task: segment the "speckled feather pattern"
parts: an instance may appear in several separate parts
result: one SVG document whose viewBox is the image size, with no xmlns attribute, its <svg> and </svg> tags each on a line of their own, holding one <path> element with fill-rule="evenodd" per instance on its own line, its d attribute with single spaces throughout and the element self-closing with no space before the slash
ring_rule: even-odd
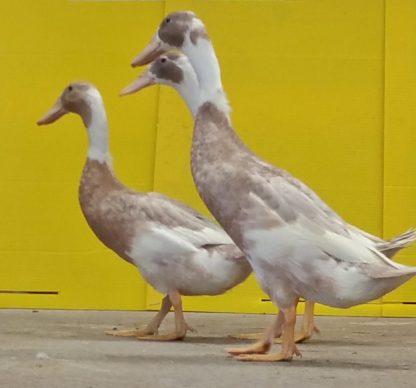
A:
<svg viewBox="0 0 416 388">
<path fill-rule="evenodd" d="M 86 220 L 98 239 L 122 258 L 137 267 L 148 282 L 159 291 L 166 294 L 169 299 L 164 299 L 160 314 L 164 314 L 171 303 L 179 317 L 181 308 L 178 293 L 184 295 L 216 295 L 224 292 L 245 280 L 252 270 L 244 255 L 222 228 L 215 223 L 184 204 L 159 193 L 149 192 L 145 193 L 133 191 L 122 184 L 116 177 L 112 168 L 109 146 L 109 132 L 106 112 L 102 96 L 94 85 L 85 81 L 78 81 L 70 84 L 65 88 L 53 106 L 37 123 L 40 125 L 51 124 L 67 113 L 77 113 L 81 118 L 86 128 L 89 140 L 87 158 L 80 181 L 79 192 L 79 201 Z M 175 81 L 182 81 L 182 75 L 177 70 L 167 73 L 162 65 L 161 70 Z M 174 55 L 170 55 L 171 60 L 179 59 Z M 192 81 L 196 82 L 195 73 Z M 164 318 L 160 315 L 156 319 Z"/>
<path fill-rule="evenodd" d="M 192 152 L 192 170 L 195 181 L 202 198 L 212 213 L 237 244 L 246 254 L 262 287 L 280 307 L 290 306 L 299 296 L 337 307 L 347 307 L 374 299 L 395 288 L 415 274 L 415 269 L 402 266 L 391 261 L 376 249 L 377 241 L 367 238 L 356 228 L 352 228 L 331 209 L 311 190 L 287 172 L 264 162 L 245 147 L 230 125 L 226 115 L 213 103 L 208 102 L 202 105 L 196 118 Z"/>
<path fill-rule="evenodd" d="M 167 292 L 175 288 L 185 295 L 220 294 L 244 280 L 252 270 L 241 252 L 219 226 L 186 205 L 158 193 L 138 193 L 127 188 L 118 181 L 108 163 L 102 163 L 92 160 L 87 160 L 80 183 L 79 198 L 83 213 L 92 230 L 103 243 L 129 262 L 137 266 L 148 281 L 161 292 Z M 145 238 L 152 238 L 152 249 L 141 241 Z"/>
</svg>

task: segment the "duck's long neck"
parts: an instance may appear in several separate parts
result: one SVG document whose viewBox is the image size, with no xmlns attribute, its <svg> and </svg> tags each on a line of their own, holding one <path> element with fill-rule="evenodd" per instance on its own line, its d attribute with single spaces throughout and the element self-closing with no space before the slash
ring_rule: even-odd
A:
<svg viewBox="0 0 416 388">
<path fill-rule="evenodd" d="M 116 177 L 113 170 L 111 157 L 109 149 L 108 132 L 108 127 L 105 109 L 101 100 L 90 105 L 90 110 L 81 116 L 87 128 L 89 143 L 88 156 L 81 177 L 79 189 L 79 200 L 83 211 L 86 218 L 93 230 L 97 233 L 97 229 L 101 226 L 94 223 L 95 218 L 102 200 L 114 189 L 118 190 L 123 187 Z"/>
<path fill-rule="evenodd" d="M 177 87 L 175 87 L 185 102 L 192 115 L 193 119 L 195 119 L 198 112 L 200 105 L 201 107 L 200 100 L 200 92 L 197 80 L 193 80 L 192 82 L 186 83 Z"/>
<path fill-rule="evenodd" d="M 195 44 L 189 41 L 183 49 L 190 61 L 198 78 L 200 93 L 200 99 L 199 103 L 201 106 L 205 102 L 213 102 L 227 110 L 228 114 L 228 103 L 222 86 L 221 73 L 219 63 L 212 44 L 210 40 L 206 38 L 198 38 Z"/>
<path fill-rule="evenodd" d="M 89 141 L 88 158 L 91 160 L 95 160 L 102 163 L 105 162 L 111 163 L 111 156 L 109 150 L 108 127 L 106 112 L 102 103 L 99 103 L 94 105 L 91 109 L 91 116 L 88 121 L 84 120 L 87 127 Z"/>
</svg>

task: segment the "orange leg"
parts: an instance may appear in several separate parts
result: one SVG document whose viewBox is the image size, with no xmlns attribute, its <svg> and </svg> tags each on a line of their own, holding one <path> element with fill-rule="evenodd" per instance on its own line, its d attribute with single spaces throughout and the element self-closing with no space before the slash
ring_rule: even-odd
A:
<svg viewBox="0 0 416 388">
<path fill-rule="evenodd" d="M 157 334 L 160 326 L 162 322 L 170 310 L 172 304 L 168 295 L 166 295 L 162 300 L 162 304 L 160 309 L 150 322 L 145 328 L 141 329 L 135 328 L 136 329 L 118 330 L 107 331 L 104 333 L 115 336 L 128 337 L 139 337 L 149 335 Z"/>
<path fill-rule="evenodd" d="M 229 335 L 230 338 L 232 338 L 250 340 L 257 340 L 259 341 L 263 339 L 265 335 L 265 333 L 245 333 L 247 334 L 243 334 Z M 272 325 L 274 329 L 273 338 L 277 338 L 281 336 L 283 323 L 283 316 L 281 312 L 279 312 L 278 315 L 277 319 Z M 272 330 L 271 326 L 269 329 Z"/>
<path fill-rule="evenodd" d="M 314 332 L 319 333 L 319 329 L 314 325 L 314 302 L 306 301 L 305 304 L 305 309 L 302 326 L 300 333 L 295 335 L 295 342 L 300 343 L 305 341 L 311 338 Z M 250 340 L 261 340 L 263 337 L 263 333 L 248 333 L 246 334 L 229 335 L 232 338 Z M 281 326 L 276 333 L 275 332 L 273 343 L 282 343 L 281 335 L 282 333 Z"/>
<path fill-rule="evenodd" d="M 311 338 L 314 332 L 320 333 L 319 329 L 314 325 L 314 306 L 315 302 L 307 301 L 305 303 L 305 309 L 302 327 L 301 332 L 295 336 L 295 342 L 300 343 Z"/>
<path fill-rule="evenodd" d="M 266 332 L 265 340 L 255 345 L 259 348 L 261 343 L 268 346 L 267 350 L 263 352 L 256 352 L 255 346 L 237 351 L 231 351 L 230 354 L 236 355 L 235 359 L 242 361 L 261 361 L 265 362 L 276 361 L 287 361 L 292 359 L 294 355 L 301 356 L 301 354 L 296 345 L 294 339 L 294 332 L 296 320 L 296 305 L 282 310 L 284 317 L 284 322 L 282 338 L 282 347 L 280 353 L 265 354 L 270 347 L 271 337 L 271 334 L 275 332 L 269 329 Z"/>
<path fill-rule="evenodd" d="M 147 335 L 138 337 L 136 338 L 140 340 L 167 341 L 181 340 L 186 337 L 187 330 L 194 331 L 185 321 L 182 308 L 181 296 L 178 291 L 173 291 L 168 294 L 171 303 L 174 309 L 175 319 L 175 331 L 171 333 L 159 335 L 160 334 L 152 335 Z"/>
<path fill-rule="evenodd" d="M 264 334 L 262 339 L 254 344 L 246 347 L 225 349 L 230 354 L 236 356 L 244 354 L 262 354 L 267 352 L 270 348 L 274 337 L 276 333 L 281 332 L 284 321 L 284 317 L 283 313 L 279 312 L 272 324 L 267 328 Z"/>
</svg>

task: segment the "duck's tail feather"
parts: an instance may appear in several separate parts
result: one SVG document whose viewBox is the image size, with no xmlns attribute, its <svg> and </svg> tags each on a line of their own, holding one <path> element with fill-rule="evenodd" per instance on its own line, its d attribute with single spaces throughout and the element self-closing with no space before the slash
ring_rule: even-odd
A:
<svg viewBox="0 0 416 388">
<path fill-rule="evenodd" d="M 411 277 L 416 275 L 416 268 L 414 267 L 410 267 L 402 266 L 401 268 L 395 269 L 397 268 L 392 268 L 380 270 L 375 270 L 375 272 L 373 268 L 369 269 L 368 270 L 367 274 L 373 278 L 381 279 L 384 278 L 395 278 L 400 277 L 407 276 Z"/>
<path fill-rule="evenodd" d="M 416 238 L 416 229 L 413 228 L 389 240 L 376 243 L 376 249 L 381 252 L 387 257 L 391 258 L 400 250 L 406 247 L 410 246 L 415 242 Z"/>
</svg>

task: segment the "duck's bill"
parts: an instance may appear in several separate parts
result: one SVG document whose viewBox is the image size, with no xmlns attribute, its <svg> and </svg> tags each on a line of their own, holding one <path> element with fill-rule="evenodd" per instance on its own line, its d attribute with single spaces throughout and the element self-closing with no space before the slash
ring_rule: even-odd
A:
<svg viewBox="0 0 416 388">
<path fill-rule="evenodd" d="M 64 115 L 68 113 L 68 111 L 67 110 L 63 108 L 62 104 L 59 99 L 55 104 L 41 119 L 37 121 L 37 125 L 44 125 L 49 124 L 54 122 Z"/>
<path fill-rule="evenodd" d="M 131 63 L 131 66 L 134 67 L 145 65 L 151 62 L 166 51 L 163 47 L 163 45 L 157 33 L 152 40 L 145 49 L 136 56 Z"/>
<path fill-rule="evenodd" d="M 121 96 L 132 94 L 142 89 L 152 85 L 156 83 L 154 79 L 149 72 L 150 71 L 147 71 L 140 76 L 132 83 L 124 88 L 120 93 Z"/>
</svg>

